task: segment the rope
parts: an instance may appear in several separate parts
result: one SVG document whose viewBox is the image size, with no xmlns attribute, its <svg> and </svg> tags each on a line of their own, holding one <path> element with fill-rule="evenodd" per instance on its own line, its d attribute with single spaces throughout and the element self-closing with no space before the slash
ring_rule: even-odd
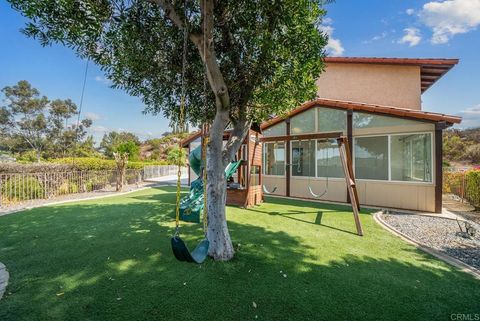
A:
<svg viewBox="0 0 480 321">
<path fill-rule="evenodd" d="M 204 139 L 204 155 L 203 160 L 204 164 L 203 175 L 204 198 L 203 217 L 203 230 L 206 238 L 207 234 L 208 220 L 207 199 L 207 176 L 206 163 L 206 159 L 207 147 L 209 139 L 210 138 L 206 137 Z"/>
<path fill-rule="evenodd" d="M 186 70 L 186 57 L 187 45 L 188 29 L 186 13 L 187 11 L 186 6 L 186 2 L 184 2 L 184 18 L 185 16 L 184 23 L 185 27 L 183 31 L 183 45 L 182 62 L 181 85 L 181 93 L 180 108 L 179 123 L 180 131 L 183 132 L 185 128 L 184 123 L 185 96 L 186 92 L 185 78 Z M 176 230 L 175 235 L 178 234 L 180 219 L 180 212 L 181 190 L 181 179 L 182 157 L 182 149 L 183 147 L 180 140 L 179 145 L 179 152 L 177 164 L 178 166 L 177 174 L 176 207 L 176 211 L 175 224 Z"/>
<path fill-rule="evenodd" d="M 309 160 L 308 186 L 308 189 L 311 195 L 316 198 L 320 198 L 324 196 L 328 191 L 329 187 L 329 179 L 328 170 L 329 158 L 329 154 L 328 152 L 330 147 L 327 144 L 326 148 L 326 152 L 323 154 L 326 154 L 326 169 L 327 167 L 326 176 L 326 183 L 325 190 L 321 193 L 319 194 L 315 194 L 311 186 L 311 178 L 310 173 L 311 165 Z M 321 141 L 317 141 L 318 144 Z M 329 141 L 327 140 L 326 140 L 327 142 Z M 314 154 L 315 156 L 315 151 Z"/>
<path fill-rule="evenodd" d="M 89 64 L 89 60 L 88 58 L 86 64 L 85 68 L 84 77 L 83 81 L 81 94 L 79 107 L 75 131 L 75 151 L 77 150 L 78 144 L 78 134 L 80 122 L 80 119 L 82 111 L 85 90 L 87 77 Z M 76 155 L 75 153 L 73 156 L 73 165 L 75 165 Z"/>
<path fill-rule="evenodd" d="M 204 196 L 203 219 L 203 229 L 205 237 L 207 237 L 208 221 L 207 195 L 207 172 L 206 168 L 207 160 L 207 148 L 209 140 L 210 139 L 206 137 L 207 127 L 206 123 L 207 117 L 207 70 L 208 72 L 206 61 L 206 19 L 203 19 L 203 48 L 204 66 L 203 89 L 203 104 L 204 102 L 203 111 L 205 116 L 204 135 L 204 154 L 205 154 L 203 159 L 204 165 L 203 179 L 204 185 Z M 205 0 L 204 5 L 203 11 L 205 14 Z"/>
</svg>

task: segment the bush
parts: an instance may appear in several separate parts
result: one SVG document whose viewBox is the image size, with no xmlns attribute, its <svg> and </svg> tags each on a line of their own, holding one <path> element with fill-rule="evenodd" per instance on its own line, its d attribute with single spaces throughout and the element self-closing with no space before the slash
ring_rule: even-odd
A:
<svg viewBox="0 0 480 321">
<path fill-rule="evenodd" d="M 58 188 L 57 191 L 58 195 L 63 195 L 73 193 L 78 193 L 79 191 L 79 187 L 74 182 L 70 182 L 67 180 L 68 181 L 64 181 Z"/>
<path fill-rule="evenodd" d="M 480 207 L 480 170 L 473 170 L 466 173 L 465 181 L 466 189 L 466 198 L 470 204 L 478 208 Z"/>
<path fill-rule="evenodd" d="M 20 181 L 14 175 L 8 180 L 3 183 L 1 189 L 3 202 L 13 202 L 34 199 L 42 198 L 44 192 L 43 188 L 41 184 L 36 178 L 32 177 L 28 177 L 24 178 Z"/>
<path fill-rule="evenodd" d="M 472 163 L 476 164 L 480 163 L 480 144 L 476 144 L 468 147 L 467 150 L 466 154 L 468 158 L 468 159 L 472 161 Z"/>
<path fill-rule="evenodd" d="M 70 167 L 80 170 L 116 170 L 116 164 L 114 160 L 110 160 L 97 158 L 61 158 L 49 161 L 56 164 L 68 165 Z M 129 161 L 127 165 L 127 169 L 143 169 L 144 166 L 149 165 L 168 165 L 168 162 L 163 161 L 147 162 L 131 162 Z"/>
</svg>

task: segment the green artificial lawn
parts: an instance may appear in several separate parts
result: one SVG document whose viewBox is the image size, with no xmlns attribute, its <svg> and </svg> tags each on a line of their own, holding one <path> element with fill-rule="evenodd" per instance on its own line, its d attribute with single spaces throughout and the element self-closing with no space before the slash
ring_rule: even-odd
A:
<svg viewBox="0 0 480 321">
<path fill-rule="evenodd" d="M 5 296 L 0 302 L 0 320 L 308 320 L 450 320 L 452 314 L 480 314 L 480 281 L 420 251 L 384 230 L 374 222 L 370 212 L 363 211 L 361 216 L 365 237 L 356 236 L 354 222 L 349 207 L 267 197 L 267 202 L 251 209 L 227 208 L 228 222 L 236 250 L 235 258 L 229 262 L 215 262 L 209 259 L 202 266 L 177 262 L 171 253 L 170 238 L 173 231 L 175 193 L 173 188 L 155 188 L 120 196 L 40 208 L 0 217 L 0 259 L 7 267 L 12 277 Z M 181 235 L 192 248 L 203 237 L 200 224 L 182 223 Z"/>
</svg>

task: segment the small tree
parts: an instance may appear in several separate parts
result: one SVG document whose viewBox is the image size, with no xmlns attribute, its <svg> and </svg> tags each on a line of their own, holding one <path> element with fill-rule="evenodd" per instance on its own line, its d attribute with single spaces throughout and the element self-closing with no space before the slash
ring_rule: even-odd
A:
<svg viewBox="0 0 480 321">
<path fill-rule="evenodd" d="M 81 57 L 88 57 L 103 68 L 115 88 L 121 88 L 130 94 L 141 97 L 145 104 L 147 112 L 161 113 L 176 123 L 180 116 L 179 103 L 184 92 L 187 104 L 186 122 L 196 126 L 206 121 L 211 124 L 207 149 L 207 168 L 208 176 L 207 193 L 209 254 L 216 260 L 230 260 L 234 254 L 225 216 L 226 188 L 224 169 L 234 158 L 252 123 L 262 121 L 272 114 L 280 114 L 315 96 L 316 92 L 315 80 L 323 69 L 323 49 L 328 39 L 320 30 L 324 0 L 291 0 L 269 1 L 234 0 L 187 0 L 183 1 L 163 0 L 109 0 L 99 1 L 9 0 L 13 7 L 30 19 L 24 31 L 27 35 L 37 38 L 44 45 L 59 42 L 74 49 Z M 223 131 L 230 124 L 232 129 L 228 142 L 223 145 Z M 184 56 L 189 65 L 183 66 Z"/>
<path fill-rule="evenodd" d="M 58 99 L 50 101 L 45 96 L 41 96 L 38 90 L 24 79 L 13 86 L 8 86 L 2 89 L 7 105 L 0 108 L 0 133 L 2 140 L 0 145 L 6 145 L 10 151 L 22 153 L 35 154 L 35 159 L 39 162 L 42 156 L 50 157 L 66 156 L 74 153 L 76 145 L 84 140 L 87 133 L 86 129 L 92 125 L 91 119 L 84 119 L 78 123 L 69 123 L 70 119 L 78 115 L 77 106 L 69 99 L 64 100 Z"/>
<path fill-rule="evenodd" d="M 38 90 L 34 88 L 27 81 L 23 80 L 12 86 L 8 86 L 2 89 L 8 104 L 0 109 L 0 125 L 5 133 L 13 137 L 18 138 L 18 142 L 26 147 L 23 149 L 31 148 L 35 153 L 37 161 L 40 161 L 41 155 L 48 143 L 48 123 L 45 114 L 49 101 L 46 96 L 41 96 Z"/>
<path fill-rule="evenodd" d="M 100 148 L 107 157 L 113 157 L 113 153 L 117 150 L 119 146 L 128 142 L 133 142 L 137 147 L 140 145 L 140 141 L 138 137 L 134 134 L 129 132 L 120 132 L 112 131 L 104 135 L 100 144 Z M 139 149 L 134 153 L 130 153 L 130 157 L 138 156 Z"/>
<path fill-rule="evenodd" d="M 176 165 L 180 164 L 181 166 L 185 166 L 186 164 L 186 159 L 187 155 L 186 150 L 177 146 L 172 148 L 168 151 L 167 157 L 167 161 L 171 164 L 175 164 Z"/>
</svg>

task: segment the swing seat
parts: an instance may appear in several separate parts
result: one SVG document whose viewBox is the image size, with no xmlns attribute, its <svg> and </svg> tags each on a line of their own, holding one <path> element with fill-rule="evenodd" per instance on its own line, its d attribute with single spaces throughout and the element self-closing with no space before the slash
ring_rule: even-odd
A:
<svg viewBox="0 0 480 321">
<path fill-rule="evenodd" d="M 200 264 L 204 262 L 208 254 L 209 243 L 208 239 L 202 240 L 192 252 L 190 252 L 184 241 L 177 234 L 171 238 L 171 244 L 174 255 L 177 260 Z"/>
<path fill-rule="evenodd" d="M 276 189 L 277 191 L 277 186 L 274 187 L 272 191 L 268 191 L 268 190 L 264 184 L 262 187 L 264 193 L 269 194 L 275 193 Z"/>
</svg>

